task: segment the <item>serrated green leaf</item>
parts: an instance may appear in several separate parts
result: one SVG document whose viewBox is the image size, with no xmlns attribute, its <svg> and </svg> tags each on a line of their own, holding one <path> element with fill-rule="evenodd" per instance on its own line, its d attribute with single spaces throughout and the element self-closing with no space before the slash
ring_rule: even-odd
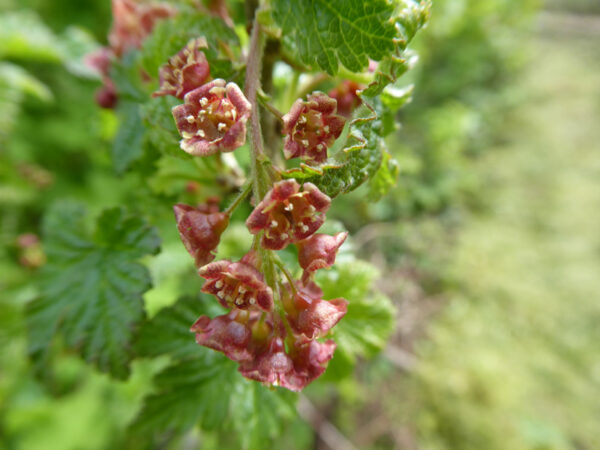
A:
<svg viewBox="0 0 600 450">
<path fill-rule="evenodd" d="M 284 44 L 305 64 L 314 68 L 319 67 L 330 74 L 336 74 L 340 63 L 353 72 L 360 72 L 367 67 L 369 58 L 378 61 L 393 52 L 396 31 L 389 19 L 394 11 L 394 5 L 384 0 L 374 0 L 367 2 L 360 0 L 272 0 L 273 16 L 283 30 Z"/>
<path fill-rule="evenodd" d="M 157 392 L 147 397 L 141 411 L 130 427 L 134 436 L 156 436 L 170 432 L 181 433 L 198 424 L 204 429 L 228 434 L 230 440 L 233 431 L 244 448 L 259 449 L 266 439 L 277 435 L 285 419 L 294 415 L 293 402 L 297 395 L 282 389 L 269 389 L 257 383 L 244 379 L 237 371 L 237 365 L 223 355 L 196 344 L 193 333 L 188 330 L 200 314 L 208 314 L 212 316 L 223 312 L 213 299 L 207 296 L 202 300 L 188 297 L 180 299 L 175 305 L 162 310 L 142 327 L 135 347 L 142 356 L 170 355 L 177 361 L 155 377 Z"/>
<path fill-rule="evenodd" d="M 336 352 L 345 353 L 341 358 L 355 360 L 356 356 L 369 357 L 374 355 L 384 347 L 394 327 L 394 308 L 390 300 L 384 295 L 373 290 L 373 284 L 379 276 L 378 270 L 372 264 L 359 260 L 339 262 L 328 271 L 322 271 L 317 274 L 317 281 L 323 290 L 325 298 L 330 298 L 342 297 L 348 300 L 348 312 L 333 330 L 333 336 L 338 345 Z"/>
<path fill-rule="evenodd" d="M 239 41 L 235 32 L 220 19 L 215 17 L 210 17 L 195 11 L 180 14 L 168 20 L 162 21 L 155 27 L 152 34 L 144 43 L 142 50 L 142 63 L 144 68 L 151 77 L 157 78 L 159 69 L 163 65 L 186 45 L 192 38 L 205 37 L 208 43 L 208 48 L 203 50 L 211 67 L 211 77 L 216 78 L 232 79 L 236 74 L 232 64 L 231 57 L 239 45 Z"/>
<path fill-rule="evenodd" d="M 129 373 L 129 362 L 132 356 L 131 345 L 133 330 L 144 317 L 142 293 L 149 289 L 151 282 L 148 270 L 136 261 L 141 257 L 158 251 L 160 241 L 155 231 L 140 218 L 128 215 L 122 207 L 104 211 L 98 219 L 92 233 L 86 226 L 83 206 L 70 204 L 59 204 L 49 210 L 44 222 L 43 233 L 48 262 L 42 271 L 41 296 L 29 304 L 27 310 L 27 322 L 29 334 L 29 353 L 38 365 L 44 364 L 52 337 L 59 332 L 63 335 L 66 345 L 80 353 L 85 360 L 117 378 L 126 378 Z"/>
<path fill-rule="evenodd" d="M 117 113 L 120 119 L 120 125 L 114 140 L 112 149 L 113 165 L 116 172 L 120 174 L 124 173 L 130 166 L 135 161 L 139 159 L 143 156 L 143 145 L 145 133 L 145 128 L 143 124 L 139 104 L 127 101 L 123 101 L 119 103 Z"/>
</svg>

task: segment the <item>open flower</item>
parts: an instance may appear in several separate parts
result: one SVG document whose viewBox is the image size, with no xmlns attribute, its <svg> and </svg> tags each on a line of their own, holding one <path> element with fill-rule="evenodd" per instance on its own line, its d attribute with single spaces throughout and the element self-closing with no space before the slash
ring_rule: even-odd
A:
<svg viewBox="0 0 600 450">
<path fill-rule="evenodd" d="M 184 48 L 180 50 L 177 54 L 169 59 L 168 63 L 162 66 L 159 71 L 160 89 L 153 94 L 153 97 L 171 95 L 183 99 L 185 94 L 205 84 L 210 79 L 210 67 L 205 55 L 201 49 L 207 48 L 207 43 L 205 38 L 201 37 L 189 41 Z"/>
<path fill-rule="evenodd" d="M 331 267 L 334 264 L 337 252 L 346 239 L 348 234 L 347 232 L 341 232 L 333 236 L 324 234 L 315 234 L 305 240 L 298 243 L 298 259 L 301 267 L 308 272 L 313 272 L 319 269 Z"/>
<path fill-rule="evenodd" d="M 295 333 L 304 335 L 308 339 L 313 339 L 326 335 L 343 317 L 347 311 L 347 301 L 341 298 L 330 300 L 322 300 L 323 292 L 314 282 L 310 281 L 305 283 L 301 282 L 296 283 L 293 291 L 288 284 L 283 294 L 282 298 L 289 323 Z"/>
<path fill-rule="evenodd" d="M 227 227 L 229 223 L 229 216 L 224 213 L 212 210 L 210 206 L 204 205 L 198 208 L 183 204 L 178 204 L 174 206 L 174 211 L 180 236 L 186 248 L 195 261 L 197 267 L 201 267 L 215 259 L 214 252 L 219 243 L 221 234 Z"/>
<path fill-rule="evenodd" d="M 298 338 L 290 347 L 286 354 L 282 338 L 275 335 L 254 358 L 241 362 L 238 370 L 243 376 L 266 384 L 284 387 L 296 392 L 300 391 L 324 372 L 329 361 L 332 357 L 336 347 L 335 341 L 330 340 L 323 343 Z"/>
<path fill-rule="evenodd" d="M 298 340 L 294 346 L 290 349 L 289 354 L 293 364 L 293 370 L 287 374 L 281 384 L 281 386 L 296 392 L 300 391 L 310 383 L 323 374 L 336 349 L 336 344 L 332 339 L 322 343 L 314 340 L 306 341 Z"/>
<path fill-rule="evenodd" d="M 246 221 L 246 225 L 253 235 L 265 230 L 260 244 L 265 248 L 275 250 L 281 250 L 290 243 L 298 242 L 312 235 L 323 223 L 325 219 L 324 213 L 329 209 L 331 199 L 323 193 L 312 183 L 305 183 L 300 192 L 300 185 L 293 179 L 277 182 L 256 207 Z"/>
<path fill-rule="evenodd" d="M 246 124 L 251 112 L 251 106 L 239 87 L 234 82 L 227 83 L 222 79 L 216 79 L 187 93 L 184 98 L 184 104 L 176 106 L 172 110 L 179 132 L 183 138 L 180 142 L 180 147 L 189 154 L 200 156 L 206 156 L 221 152 L 230 152 L 244 144 L 246 137 Z"/>
<path fill-rule="evenodd" d="M 307 97 L 306 101 L 299 99 L 294 103 L 289 113 L 283 115 L 283 132 L 286 136 L 284 144 L 284 154 L 287 159 L 300 157 L 309 162 L 321 163 L 327 159 L 327 151 L 342 132 L 345 122 L 344 118 L 336 114 L 337 106 L 336 100 L 321 92 L 317 91 Z"/>
<path fill-rule="evenodd" d="M 243 309 L 260 309 L 269 312 L 273 307 L 273 294 L 271 288 L 265 284 L 263 275 L 257 270 L 254 253 L 249 253 L 237 263 L 226 260 L 217 261 L 200 268 L 198 274 L 207 280 L 202 289 L 203 292 L 214 295 L 224 307 Z"/>
</svg>

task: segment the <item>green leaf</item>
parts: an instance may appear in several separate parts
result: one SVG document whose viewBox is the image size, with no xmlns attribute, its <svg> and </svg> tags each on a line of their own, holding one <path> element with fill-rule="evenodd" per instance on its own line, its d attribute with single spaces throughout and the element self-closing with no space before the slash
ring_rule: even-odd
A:
<svg viewBox="0 0 600 450">
<path fill-rule="evenodd" d="M 373 290 L 373 284 L 379 276 L 378 270 L 372 264 L 359 260 L 347 260 L 335 264 L 331 270 L 317 273 L 317 282 L 323 290 L 325 298 L 329 299 L 338 297 L 342 297 L 349 301 L 347 315 L 333 328 L 333 336 L 338 345 L 336 353 L 343 353 L 340 358 L 354 361 L 357 356 L 371 357 L 383 349 L 394 328 L 394 308 L 390 300 L 384 295 Z"/>
<path fill-rule="evenodd" d="M 153 357 L 168 354 L 176 358 L 184 359 L 193 356 L 201 356 L 203 348 L 196 344 L 194 334 L 190 332 L 190 328 L 200 315 L 207 314 L 212 310 L 213 314 L 223 313 L 221 307 L 209 296 L 202 294 L 199 298 L 183 297 L 174 305 L 163 309 L 157 313 L 155 317 L 143 324 L 136 340 L 135 351 L 140 356 Z"/>
<path fill-rule="evenodd" d="M 399 174 L 399 166 L 397 161 L 386 151 L 383 154 L 383 161 L 376 173 L 369 181 L 369 200 L 376 201 L 388 193 L 390 189 L 396 185 Z"/>
<path fill-rule="evenodd" d="M 216 78 L 232 79 L 236 74 L 231 61 L 231 57 L 239 46 L 239 41 L 236 33 L 219 18 L 209 17 L 196 11 L 182 13 L 168 20 L 162 21 L 155 27 L 152 34 L 144 43 L 142 50 L 142 64 L 147 73 L 154 78 L 158 78 L 159 68 L 178 52 L 193 38 L 205 37 L 208 43 L 208 48 L 204 52 L 211 67 L 211 77 Z"/>
<path fill-rule="evenodd" d="M 394 11 L 393 4 L 384 0 L 372 0 L 368 2 L 360 0 L 272 0 L 273 17 L 282 28 L 285 46 L 305 64 L 315 69 L 319 67 L 330 74 L 336 74 L 340 63 L 353 72 L 363 71 L 368 65 L 369 58 L 378 61 L 393 52 L 396 31 L 389 19 Z"/>
<path fill-rule="evenodd" d="M 77 351 L 85 360 L 117 378 L 125 379 L 129 373 L 129 362 L 132 356 L 131 345 L 133 330 L 144 317 L 142 294 L 149 289 L 151 282 L 148 270 L 137 262 L 140 257 L 158 252 L 159 239 L 154 229 L 150 227 L 141 219 L 127 214 L 123 208 L 106 209 L 98 219 L 93 232 L 86 227 L 84 210 L 80 205 L 60 204 L 50 209 L 44 221 L 43 233 L 48 262 L 42 271 L 41 296 L 29 304 L 27 310 L 27 322 L 29 333 L 29 353 L 39 366 L 46 362 L 47 350 L 54 335 L 60 333 L 64 338 L 67 347 Z"/>
<path fill-rule="evenodd" d="M 177 361 L 155 377 L 156 392 L 145 399 L 143 407 L 130 427 L 133 436 L 152 436 L 156 438 L 165 433 L 181 433 L 198 424 L 205 430 L 214 430 L 232 439 L 232 431 L 243 448 L 260 449 L 266 439 L 277 435 L 286 419 L 294 415 L 293 402 L 297 395 L 283 389 L 269 389 L 255 382 L 244 379 L 237 371 L 237 365 L 221 354 L 197 345 L 189 328 L 201 314 L 215 315 L 224 313 L 222 309 L 209 295 L 198 298 L 184 297 L 171 307 L 165 308 L 141 328 L 135 348 L 141 356 L 156 356 L 164 354 L 171 356 Z"/>
<path fill-rule="evenodd" d="M 113 164 L 115 171 L 120 174 L 124 173 L 130 166 L 134 162 L 142 157 L 144 152 L 143 144 L 145 133 L 145 128 L 143 123 L 139 105 L 137 103 L 126 101 L 119 102 L 117 113 L 120 119 L 120 126 L 115 137 L 112 150 Z"/>
</svg>

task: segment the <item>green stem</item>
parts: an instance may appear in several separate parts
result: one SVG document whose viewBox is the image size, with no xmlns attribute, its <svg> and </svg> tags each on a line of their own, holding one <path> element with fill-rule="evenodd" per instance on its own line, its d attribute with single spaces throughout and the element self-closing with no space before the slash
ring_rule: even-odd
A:
<svg viewBox="0 0 600 450">
<path fill-rule="evenodd" d="M 233 203 L 223 212 L 229 215 L 233 212 L 250 193 L 252 190 L 253 186 L 251 182 L 246 185 L 246 186 L 242 191 L 235 199 Z"/>
</svg>

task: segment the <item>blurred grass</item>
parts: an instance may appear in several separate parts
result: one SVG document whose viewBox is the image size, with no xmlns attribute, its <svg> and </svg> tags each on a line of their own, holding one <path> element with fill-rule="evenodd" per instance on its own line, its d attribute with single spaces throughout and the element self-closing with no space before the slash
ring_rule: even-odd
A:
<svg viewBox="0 0 600 450">
<path fill-rule="evenodd" d="M 420 342 L 417 352 L 420 361 L 408 384 L 404 383 L 388 406 L 398 414 L 410 416 L 422 449 L 600 449 L 598 418 L 600 414 L 600 329 L 597 324 L 600 317 L 600 143 L 600 39 L 569 37 L 560 30 L 545 30 L 534 44 L 530 68 L 515 86 L 526 98 L 509 119 L 505 131 L 509 144 L 486 153 L 475 167 L 487 182 L 486 195 L 489 210 L 467 218 L 460 236 L 450 274 L 460 284 L 445 308 L 429 328 L 427 339 Z"/>
</svg>

